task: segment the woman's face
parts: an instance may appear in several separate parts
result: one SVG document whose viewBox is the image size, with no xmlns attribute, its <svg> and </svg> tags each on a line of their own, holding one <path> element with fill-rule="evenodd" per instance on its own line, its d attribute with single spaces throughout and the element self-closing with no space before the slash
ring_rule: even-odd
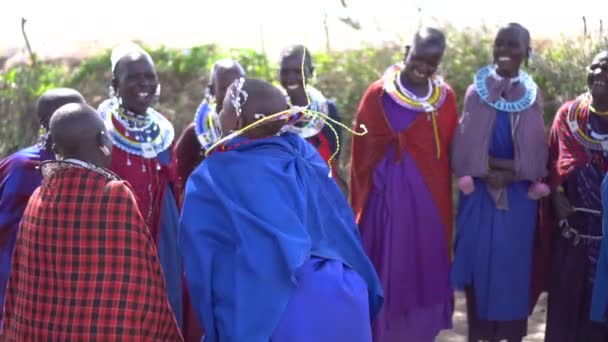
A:
<svg viewBox="0 0 608 342">
<path fill-rule="evenodd" d="M 444 52 L 444 48 L 437 44 L 421 44 L 417 46 L 413 46 L 407 55 L 406 55 L 404 60 L 405 66 L 404 72 L 409 82 L 413 84 L 426 84 L 430 78 L 434 75 L 438 68 Z"/>
<path fill-rule="evenodd" d="M 493 55 L 494 63 L 497 67 L 497 73 L 504 77 L 515 77 L 518 75 L 521 64 L 527 56 L 528 47 L 522 38 L 521 31 L 515 28 L 504 28 L 499 31 L 495 39 L 493 50 Z"/>
<path fill-rule="evenodd" d="M 134 54 L 124 57 L 118 64 L 115 77 L 115 84 L 119 96 L 122 100 L 122 104 L 129 110 L 137 114 L 145 114 L 146 110 L 150 107 L 155 97 L 158 84 L 157 74 L 151 60 L 146 56 L 142 54 Z"/>
<path fill-rule="evenodd" d="M 589 89 L 595 101 L 605 104 L 608 104 L 608 51 L 603 51 L 595 56 L 588 69 L 588 77 L 587 77 Z"/>
</svg>

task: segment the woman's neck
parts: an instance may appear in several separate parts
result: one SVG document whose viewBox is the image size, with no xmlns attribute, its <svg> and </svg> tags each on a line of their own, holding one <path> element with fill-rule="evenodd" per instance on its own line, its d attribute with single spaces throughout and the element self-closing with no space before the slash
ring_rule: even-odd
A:
<svg viewBox="0 0 608 342">
<path fill-rule="evenodd" d="M 289 95 L 292 105 L 301 106 L 305 106 L 309 104 L 310 98 L 309 100 L 307 96 L 304 88 L 301 88 L 300 90 L 294 93 Z"/>
<path fill-rule="evenodd" d="M 140 113 L 131 109 L 124 105 L 122 105 L 121 108 L 124 114 L 130 117 L 139 116 L 147 116 L 147 109 L 142 113 Z"/>
<path fill-rule="evenodd" d="M 414 93 L 415 95 L 420 97 L 428 95 L 428 80 L 427 78 L 427 82 L 418 84 L 411 81 L 409 77 L 405 71 L 400 72 L 400 79 L 401 85 L 407 89 L 408 90 Z"/>
<path fill-rule="evenodd" d="M 511 79 L 515 78 L 519 76 L 519 69 L 510 72 L 496 68 L 496 74 L 501 77 L 504 78 Z"/>
<path fill-rule="evenodd" d="M 64 156 L 63 160 L 66 161 L 76 161 L 77 164 L 83 163 L 84 164 L 92 164 L 98 166 L 99 166 L 103 165 L 103 161 L 95 156 L 91 156 L 90 152 L 84 155 L 81 153 L 76 153 L 68 156 Z"/>
<path fill-rule="evenodd" d="M 594 109 L 599 112 L 607 112 L 608 110 L 608 100 L 603 99 L 599 99 L 595 97 L 593 97 L 592 102 L 591 104 Z"/>
</svg>

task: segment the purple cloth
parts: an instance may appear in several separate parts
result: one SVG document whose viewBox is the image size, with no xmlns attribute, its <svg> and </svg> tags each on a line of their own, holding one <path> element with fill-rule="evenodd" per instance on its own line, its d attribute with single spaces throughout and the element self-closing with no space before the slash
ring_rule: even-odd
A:
<svg viewBox="0 0 608 342">
<path fill-rule="evenodd" d="M 575 245 L 572 238 L 567 238 L 562 235 L 559 227 L 555 227 L 548 294 L 546 342 L 603 342 L 608 340 L 608 322 L 597 323 L 590 320 L 591 301 L 597 260 L 599 253 L 600 241 L 583 240 Z M 597 163 L 600 160 L 596 159 L 586 166 L 573 171 L 564 183 L 566 194 L 571 205 L 575 207 L 597 210 L 603 210 L 601 200 L 601 185 L 604 175 Z M 568 223 L 582 234 L 597 236 L 602 234 L 602 216 L 579 212 L 569 216 Z"/>
<path fill-rule="evenodd" d="M 458 177 L 467 176 L 482 177 L 488 174 L 488 152 L 492 137 L 496 115 L 496 109 L 490 106 L 483 101 L 472 84 L 468 89 L 465 96 L 463 113 L 454 137 L 452 147 L 452 166 L 454 174 Z M 514 160 L 517 179 L 535 181 L 547 175 L 548 145 L 544 126 L 542 98 L 539 91 L 536 100 L 533 105 L 519 113 L 512 113 L 513 121 L 513 142 L 515 150 Z M 520 99 L 525 92 L 525 88 L 520 82 L 512 83 L 509 79 L 497 80 L 491 76 L 486 80 L 490 91 L 489 99 L 497 99 L 502 95 L 508 100 Z M 508 209 L 507 192 L 502 189 L 489 189 L 491 194 L 499 209 Z"/>
<path fill-rule="evenodd" d="M 373 175 L 373 186 L 360 226 L 364 246 L 378 273 L 385 293 L 385 304 L 374 324 L 374 342 L 409 341 L 432 342 L 441 329 L 451 329 L 451 319 L 453 308 L 453 296 L 449 283 L 449 263 L 443 225 L 437 208 L 419 170 L 406 148 L 400 162 L 396 162 L 395 147 L 391 146 L 386 155 L 377 165 Z M 385 94 L 382 101 L 389 123 L 396 132 L 407 128 L 419 114 L 401 107 Z"/>
<path fill-rule="evenodd" d="M 35 190 L 42 182 L 42 176 L 37 168 L 42 161 L 54 159 L 54 154 L 35 145 L 17 152 L 0 161 L 0 309 L 4 300 L 6 287 L 10 272 L 12 256 L 17 235 L 18 227 L 29 199 Z M 0 310 L 0 322 L 3 312 Z"/>
<path fill-rule="evenodd" d="M 367 285 L 361 276 L 340 261 L 312 257 L 295 274 L 297 286 L 272 337 L 271 342 L 333 342 L 337 341 L 360 342 L 372 342 L 371 321 L 369 313 L 368 294 Z"/>
</svg>

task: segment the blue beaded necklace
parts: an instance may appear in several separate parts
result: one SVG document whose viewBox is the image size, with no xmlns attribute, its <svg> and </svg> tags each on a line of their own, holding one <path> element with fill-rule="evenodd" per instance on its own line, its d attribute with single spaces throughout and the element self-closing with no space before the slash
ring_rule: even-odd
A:
<svg viewBox="0 0 608 342">
<path fill-rule="evenodd" d="M 487 78 L 490 77 L 501 79 L 501 77 L 496 74 L 495 67 L 490 65 L 479 70 L 474 77 L 474 86 L 481 99 L 490 106 L 498 110 L 511 113 L 520 112 L 528 108 L 534 104 L 537 94 L 537 86 L 530 75 L 520 70 L 518 76 L 510 81 L 513 82 L 521 82 L 525 88 L 525 94 L 519 99 L 515 101 L 508 101 L 501 97 L 493 103 L 488 100 L 490 93 L 486 83 Z"/>
</svg>

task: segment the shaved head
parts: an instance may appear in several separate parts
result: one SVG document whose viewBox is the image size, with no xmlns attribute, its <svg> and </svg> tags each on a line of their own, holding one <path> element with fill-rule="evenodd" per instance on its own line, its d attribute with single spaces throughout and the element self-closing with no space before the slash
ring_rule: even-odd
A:
<svg viewBox="0 0 608 342">
<path fill-rule="evenodd" d="M 126 72 L 122 69 L 126 68 L 129 63 L 137 61 L 144 61 L 148 63 L 154 68 L 154 61 L 148 53 L 144 51 L 133 51 L 121 57 L 117 62 L 112 71 L 115 78 L 119 78 L 120 73 Z"/>
<path fill-rule="evenodd" d="M 421 27 L 415 34 L 411 45 L 411 49 L 414 50 L 425 48 L 427 49 L 440 50 L 442 53 L 445 49 L 446 43 L 445 35 L 438 29 L 430 27 Z"/>
<path fill-rule="evenodd" d="M 276 87 L 268 82 L 256 79 L 246 79 L 241 90 L 247 94 L 245 101 L 241 95 L 240 101 L 241 105 L 241 112 L 240 117 L 236 116 L 236 111 L 232 102 L 234 94 L 236 90 L 236 83 L 231 86 L 224 102 L 225 110 L 220 121 L 226 121 L 226 116 L 234 116 L 234 118 L 228 118 L 228 127 L 223 127 L 224 133 L 235 128 L 242 128 L 247 126 L 252 123 L 261 119 L 260 115 L 267 116 L 289 109 L 285 95 Z M 251 129 L 242 134 L 250 138 L 270 136 L 278 133 L 284 124 L 282 120 L 275 121 L 273 120 Z M 230 126 L 237 126 L 231 128 Z"/>
<path fill-rule="evenodd" d="M 528 29 L 522 25 L 518 23 L 508 23 L 508 24 L 500 28 L 499 31 L 510 30 L 512 30 L 517 33 L 517 34 L 521 40 L 522 44 L 528 49 L 530 48 L 530 42 L 531 38 L 530 33 Z"/>
<path fill-rule="evenodd" d="M 69 88 L 54 88 L 43 93 L 39 98 L 37 102 L 37 115 L 41 125 L 46 129 L 49 130 L 49 122 L 52 114 L 59 108 L 68 103 L 86 103 L 84 97 L 76 90 Z"/>
<path fill-rule="evenodd" d="M 312 64 L 312 57 L 310 51 L 304 46 L 300 44 L 294 44 L 296 45 L 291 45 L 284 48 L 281 53 L 281 61 L 290 58 L 294 58 L 301 62 L 304 57 L 304 65 L 305 69 L 308 68 L 311 73 L 313 69 Z"/>
<path fill-rule="evenodd" d="M 404 62 L 405 67 L 400 76 L 402 81 L 420 89 L 424 88 L 428 83 L 429 79 L 433 77 L 438 68 L 444 53 L 446 46 L 446 40 L 444 35 L 439 29 L 428 27 L 422 27 L 414 35 L 411 46 L 405 46 Z"/>
<path fill-rule="evenodd" d="M 243 77 L 245 76 L 245 71 L 241 65 L 236 61 L 232 59 L 222 59 L 215 62 L 212 69 L 210 77 L 211 79 L 216 78 L 219 71 L 220 73 L 230 71 L 234 71 L 238 73 Z"/>
<path fill-rule="evenodd" d="M 54 149 L 55 153 L 60 155 L 65 158 L 73 158 L 94 163 L 105 167 L 109 161 L 109 156 L 104 155 L 101 150 L 102 147 L 111 148 L 111 142 L 108 137 L 104 123 L 101 117 L 94 108 L 86 104 L 72 103 L 63 106 L 56 111 L 51 118 L 50 123 L 50 132 L 55 146 Z"/>
<path fill-rule="evenodd" d="M 247 79 L 242 89 L 248 93 L 248 99 L 244 104 L 242 108 L 244 117 L 249 123 L 258 120 L 253 116 L 256 114 L 260 114 L 269 115 L 286 110 L 288 106 L 285 96 L 279 89 L 270 83 L 262 80 L 254 79 Z"/>
</svg>

